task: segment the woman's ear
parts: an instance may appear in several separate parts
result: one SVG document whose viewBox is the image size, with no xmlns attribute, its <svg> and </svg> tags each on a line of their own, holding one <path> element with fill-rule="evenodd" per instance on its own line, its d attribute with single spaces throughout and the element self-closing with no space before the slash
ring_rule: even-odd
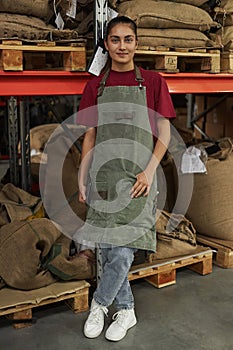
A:
<svg viewBox="0 0 233 350">
<path fill-rule="evenodd" d="M 107 42 L 108 41 L 104 40 L 104 44 L 107 51 L 108 51 L 108 47 Z"/>
<path fill-rule="evenodd" d="M 135 47 L 137 50 L 138 46 L 138 40 L 136 40 L 136 47 Z"/>
</svg>

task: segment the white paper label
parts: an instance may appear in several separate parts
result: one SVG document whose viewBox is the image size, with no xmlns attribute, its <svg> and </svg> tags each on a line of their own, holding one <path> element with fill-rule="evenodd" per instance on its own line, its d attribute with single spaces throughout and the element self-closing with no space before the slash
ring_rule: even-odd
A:
<svg viewBox="0 0 233 350">
<path fill-rule="evenodd" d="M 64 27 L 64 22 L 60 13 L 61 12 L 59 12 L 56 17 L 55 22 L 57 26 L 58 29 L 60 30 L 61 28 L 61 31 Z"/>
<path fill-rule="evenodd" d="M 107 52 L 103 53 L 103 48 L 99 47 L 98 48 L 96 52 L 92 62 L 88 71 L 88 72 L 97 76 L 101 73 L 101 71 L 105 65 L 107 61 L 108 55 L 108 53 Z"/>
<path fill-rule="evenodd" d="M 67 10 L 66 15 L 74 19 L 75 19 L 76 15 L 77 7 L 77 0 L 71 0 L 70 6 L 68 12 Z"/>
</svg>

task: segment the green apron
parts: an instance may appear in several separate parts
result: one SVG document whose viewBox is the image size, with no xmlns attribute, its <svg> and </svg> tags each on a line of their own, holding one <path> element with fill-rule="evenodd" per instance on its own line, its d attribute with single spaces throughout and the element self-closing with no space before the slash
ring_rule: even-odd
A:
<svg viewBox="0 0 233 350">
<path fill-rule="evenodd" d="M 89 207 L 86 221 L 79 234 L 79 239 L 91 242 L 131 247 L 155 251 L 156 247 L 155 218 L 157 190 L 156 174 L 148 196 L 135 198 L 130 198 L 130 190 L 136 181 L 136 175 L 143 171 L 151 158 L 154 146 L 147 108 L 145 87 L 141 84 L 142 80 L 139 68 L 135 67 L 136 80 L 138 81 L 138 86 L 117 86 L 105 87 L 109 72 L 106 73 L 101 82 L 98 93 L 98 123 L 94 153 L 90 173 L 90 188 L 88 198 Z"/>
</svg>

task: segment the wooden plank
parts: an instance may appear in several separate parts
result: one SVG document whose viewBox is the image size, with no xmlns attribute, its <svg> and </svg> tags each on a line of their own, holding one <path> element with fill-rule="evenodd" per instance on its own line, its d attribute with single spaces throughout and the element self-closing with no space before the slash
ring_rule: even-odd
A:
<svg viewBox="0 0 233 350">
<path fill-rule="evenodd" d="M 59 296 L 53 297 L 49 297 L 51 294 L 51 288 L 49 291 L 50 286 L 39 289 L 38 290 L 39 299 L 38 299 L 38 295 L 33 302 L 23 303 L 18 302 L 17 291 L 18 290 L 12 291 L 11 289 L 11 299 L 9 307 L 5 305 L 0 311 L 0 316 L 6 316 L 11 321 L 12 325 L 16 328 L 21 328 L 26 327 L 30 325 L 32 320 L 32 309 L 42 306 L 53 304 L 58 302 L 63 301 L 76 313 L 86 311 L 89 309 L 88 297 L 89 295 L 89 289 L 90 285 L 85 281 L 79 281 L 84 283 L 79 287 L 80 289 L 70 293 L 69 289 L 70 285 L 68 282 L 67 293 L 64 287 L 63 283 L 63 294 Z M 16 306 L 12 306 L 12 294 L 17 302 Z M 6 300 L 7 287 L 6 287 L 2 294 Z M 32 295 L 36 295 L 36 290 L 34 290 Z M 41 294 L 42 289 L 46 291 Z M 40 299 L 42 294 L 44 299 Z M 23 293 L 20 290 L 18 293 Z M 41 300 L 37 303 L 37 300 Z M 59 288 L 58 291 L 59 294 Z M 24 293 L 27 294 L 27 292 Z"/>
<path fill-rule="evenodd" d="M 52 42 L 48 42 L 47 44 L 29 45 L 22 45 L 22 42 L 8 41 L 11 43 L 6 45 L 5 43 L 0 45 L 0 69 L 7 71 L 22 71 L 23 69 L 30 70 L 42 69 L 41 70 L 51 69 L 71 71 L 86 71 L 86 48 L 78 43 L 78 47 L 76 44 L 67 46 L 55 46 L 56 43 Z"/>
<path fill-rule="evenodd" d="M 1 68 L 5 71 L 22 71 L 23 69 L 23 56 L 22 51 L 16 50 L 16 49 L 13 51 L 8 49 L 4 49 L 1 53 L 0 64 Z"/>
<path fill-rule="evenodd" d="M 132 267 L 128 275 L 129 281 L 141 278 L 143 278 L 150 283 L 156 287 L 160 288 L 176 283 L 176 269 L 187 266 L 190 269 L 202 275 L 208 274 L 212 272 L 212 250 L 201 247 L 197 248 L 201 250 L 199 253 L 191 255 L 176 258 L 159 262 L 152 261 L 147 263 L 140 264 Z"/>
<path fill-rule="evenodd" d="M 26 309 L 28 310 L 23 310 L 7 315 L 7 318 L 11 321 L 14 328 L 17 329 L 23 328 L 31 326 L 32 314 L 32 310 L 30 309 Z"/>
<path fill-rule="evenodd" d="M 228 245 L 227 241 L 226 241 L 224 246 L 224 241 L 201 235 L 197 234 L 197 241 L 202 244 L 206 246 L 210 247 L 215 250 L 215 252 L 213 256 L 213 263 L 221 267 L 226 268 L 232 268 L 233 266 L 233 245 L 226 246 Z"/>
<path fill-rule="evenodd" d="M 222 73 L 233 73 L 233 51 L 228 51 L 230 52 L 222 52 L 220 58 L 220 69 Z"/>
<path fill-rule="evenodd" d="M 86 58 L 85 51 L 82 50 L 80 53 L 80 51 L 74 52 L 72 51 L 63 53 L 63 64 L 64 70 L 69 71 L 85 71 L 86 67 Z"/>
<path fill-rule="evenodd" d="M 201 72 L 220 73 L 220 50 L 211 51 L 207 49 L 199 49 L 190 51 L 190 49 L 183 49 L 177 48 L 169 51 L 153 50 L 150 49 L 146 50 L 145 47 L 141 47 L 136 50 L 135 61 L 140 64 L 140 61 L 144 63 L 148 60 L 150 64 L 149 68 L 154 69 L 159 71 L 170 72 L 177 72 L 181 71 L 184 72 L 188 71 L 197 72 Z M 155 60 L 154 61 L 154 68 L 151 64 L 151 59 Z"/>
<path fill-rule="evenodd" d="M 167 272 L 165 272 L 159 273 L 155 275 L 145 278 L 146 281 L 151 284 L 155 287 L 157 288 L 161 288 L 167 286 L 172 285 L 176 283 L 176 271 L 175 269 Z"/>
</svg>

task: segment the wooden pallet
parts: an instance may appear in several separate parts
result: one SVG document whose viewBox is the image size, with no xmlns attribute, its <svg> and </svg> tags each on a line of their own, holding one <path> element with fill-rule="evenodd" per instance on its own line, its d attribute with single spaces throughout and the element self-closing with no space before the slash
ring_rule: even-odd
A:
<svg viewBox="0 0 233 350">
<path fill-rule="evenodd" d="M 176 272 L 178 268 L 187 267 L 192 270 L 202 275 L 208 274 L 212 272 L 212 250 L 198 246 L 197 253 L 190 255 L 169 259 L 161 260 L 156 260 L 150 263 L 146 263 L 132 267 L 128 276 L 130 281 L 135 280 L 140 278 L 144 278 L 148 282 L 154 286 L 160 288 L 171 285 L 176 283 Z"/>
<path fill-rule="evenodd" d="M 86 311 L 89 309 L 88 302 L 89 289 L 90 285 L 85 281 L 73 281 L 71 282 L 58 282 L 46 287 L 29 291 L 24 291 L 7 288 L 0 289 L 0 316 L 5 316 L 12 322 L 13 326 L 17 329 L 26 327 L 32 325 L 32 310 L 33 308 L 51 304 L 62 301 L 65 301 L 68 306 L 76 313 Z"/>
<path fill-rule="evenodd" d="M 86 71 L 86 49 L 83 43 L 76 42 L 72 43 L 66 43 L 66 45 L 57 44 L 56 42 L 51 42 L 47 41 L 36 43 L 28 43 L 18 40 L 2 40 L 0 47 L 0 69 L 7 71 L 12 71 L 33 70 L 38 69 L 43 70 L 57 68 L 55 69 L 69 71 Z"/>
<path fill-rule="evenodd" d="M 214 49 L 197 49 L 191 51 L 187 49 L 179 49 L 171 51 L 169 48 L 166 50 L 160 47 L 155 48 L 147 47 L 140 47 L 136 50 L 135 61 L 149 69 L 164 72 L 170 72 L 174 73 L 179 72 L 197 72 L 220 73 L 220 50 Z"/>
<path fill-rule="evenodd" d="M 220 62 L 220 68 L 222 73 L 233 73 L 233 51 L 231 50 L 232 51 L 223 52 L 221 53 Z"/>
<path fill-rule="evenodd" d="M 197 241 L 201 244 L 210 247 L 215 251 L 213 255 L 213 263 L 217 265 L 224 268 L 232 268 L 233 266 L 233 241 L 226 241 L 210 237 L 205 236 L 198 234 L 197 237 Z"/>
</svg>

